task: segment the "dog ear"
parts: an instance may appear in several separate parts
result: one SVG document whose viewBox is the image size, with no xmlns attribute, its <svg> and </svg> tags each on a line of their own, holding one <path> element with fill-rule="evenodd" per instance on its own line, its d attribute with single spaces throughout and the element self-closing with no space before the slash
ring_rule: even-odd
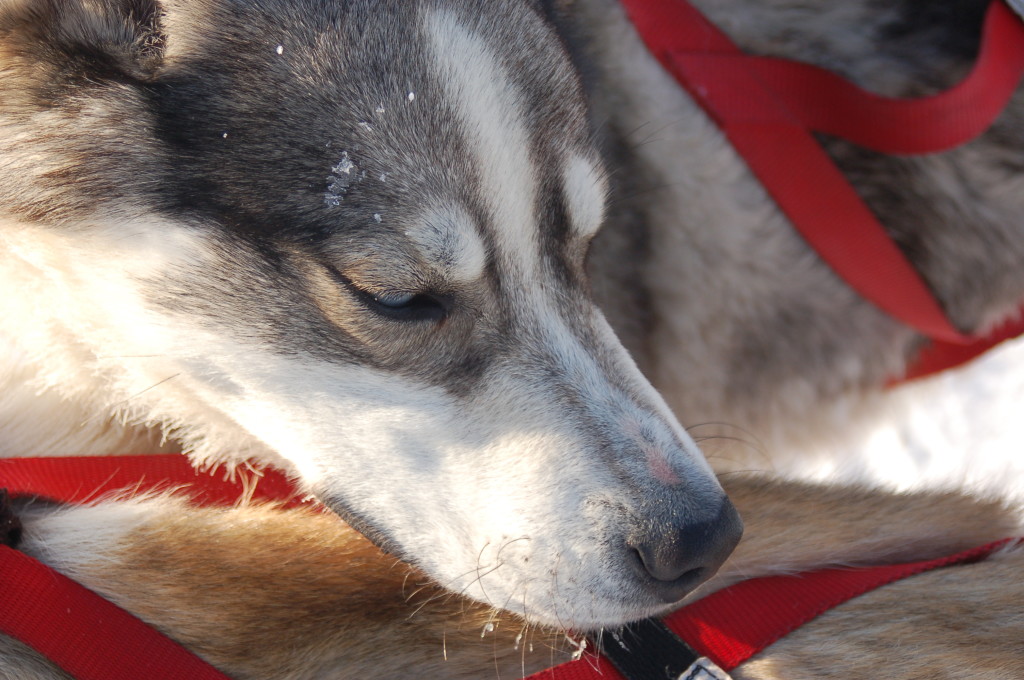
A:
<svg viewBox="0 0 1024 680">
<path fill-rule="evenodd" d="M 52 97 L 54 87 L 118 80 L 143 81 L 159 66 L 165 41 L 160 29 L 160 8 L 158 0 L 0 0 L 0 72 L 30 74 L 39 87 L 48 88 Z"/>
</svg>

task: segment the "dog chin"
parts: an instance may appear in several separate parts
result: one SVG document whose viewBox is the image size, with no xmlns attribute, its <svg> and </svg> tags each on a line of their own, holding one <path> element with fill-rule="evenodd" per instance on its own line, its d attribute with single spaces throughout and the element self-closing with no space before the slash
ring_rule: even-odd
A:
<svg viewBox="0 0 1024 680">
<path fill-rule="evenodd" d="M 539 600 L 524 600 L 517 598 L 510 598 L 500 602 L 502 608 L 519 616 L 532 625 L 551 627 L 561 630 L 585 634 L 608 628 L 617 628 L 636 621 L 666 614 L 676 608 L 678 604 L 653 603 L 645 595 L 630 593 L 629 585 L 612 581 L 602 587 L 598 586 L 592 591 L 563 594 L 556 598 L 547 598 Z M 500 588 L 487 587 L 488 594 L 495 599 L 500 599 Z M 610 596 L 597 594 L 600 590 L 613 591 L 628 595 Z"/>
</svg>

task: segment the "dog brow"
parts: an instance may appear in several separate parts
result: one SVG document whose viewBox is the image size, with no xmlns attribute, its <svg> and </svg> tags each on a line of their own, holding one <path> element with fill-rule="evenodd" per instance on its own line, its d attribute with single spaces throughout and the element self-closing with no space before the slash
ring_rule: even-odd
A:
<svg viewBox="0 0 1024 680">
<path fill-rule="evenodd" d="M 480 178 L 479 194 L 493 222 L 497 242 L 504 253 L 519 254 L 516 265 L 525 269 L 524 274 L 530 275 L 540 249 L 536 220 L 533 214 L 537 190 L 534 166 L 527 155 L 530 144 L 527 121 L 521 104 L 523 97 L 506 70 L 481 36 L 473 32 L 453 14 L 437 11 L 426 14 L 424 28 L 433 52 L 439 79 L 455 113 L 464 128 L 469 148 L 474 149 L 475 165 Z"/>
<path fill-rule="evenodd" d="M 605 204 L 608 188 L 607 179 L 597 163 L 580 154 L 574 154 L 568 159 L 563 171 L 563 179 L 570 224 L 577 238 L 587 240 L 595 234 L 603 221 Z"/>
<path fill-rule="evenodd" d="M 458 208 L 446 208 L 428 211 L 422 218 L 419 225 L 407 231 L 406 235 L 419 251 L 421 256 L 428 264 L 438 268 L 444 277 L 456 283 L 471 282 L 482 276 L 486 263 L 486 248 L 468 212 Z"/>
</svg>

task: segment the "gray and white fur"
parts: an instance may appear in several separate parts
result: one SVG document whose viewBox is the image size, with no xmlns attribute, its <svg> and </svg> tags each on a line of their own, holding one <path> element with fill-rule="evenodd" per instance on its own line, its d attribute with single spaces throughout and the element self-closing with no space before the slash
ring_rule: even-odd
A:
<svg viewBox="0 0 1024 680">
<path fill-rule="evenodd" d="M 201 2 L 14 3 L 3 10 L 3 91 L 16 93 L 2 109 L 4 283 L 5 317 L 32 390 L 55 391 L 82 411 L 61 454 L 86 453 L 113 428 L 147 426 L 182 442 L 201 466 L 253 457 L 287 467 L 308 490 L 382 545 L 413 562 L 450 588 L 538 620 L 586 629 L 648 615 L 667 607 L 713 573 L 739 539 L 741 524 L 699 451 L 619 343 L 588 294 L 583 268 L 586 246 L 600 224 L 607 180 L 591 138 L 579 77 L 540 7 L 519 2 Z M 14 454 L 45 454 L 22 441 L 4 447 Z"/>
<path fill-rule="evenodd" d="M 326 2 L 310 0 L 7 0 L 0 3 L 0 263 L 4 347 L 0 438 L 6 455 L 96 454 L 183 446 L 200 466 L 254 459 L 290 469 L 308 490 L 369 535 L 454 590 L 537 620 L 585 630 L 661 612 L 715 570 L 739 538 L 740 523 L 699 450 L 678 422 L 726 421 L 771 436 L 800 438 L 834 404 L 861 397 L 903 366 L 922 340 L 853 295 L 802 244 L 710 122 L 647 54 L 618 6 L 611 1 L 447 0 Z M 1024 293 L 1019 98 L 982 141 L 938 159 L 883 159 L 831 142 L 838 158 L 966 331 L 989 326 L 1014 309 Z M 920 92 L 967 62 L 969 51 L 930 40 L 970 26 L 982 3 L 955 2 L 948 11 L 863 1 L 810 9 L 801 3 L 732 1 L 699 3 L 748 49 L 818 60 L 889 93 Z"/>
</svg>

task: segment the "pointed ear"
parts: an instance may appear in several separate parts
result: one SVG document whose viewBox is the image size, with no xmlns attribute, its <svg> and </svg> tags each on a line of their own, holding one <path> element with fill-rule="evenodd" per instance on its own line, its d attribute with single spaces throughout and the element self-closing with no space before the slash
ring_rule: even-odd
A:
<svg viewBox="0 0 1024 680">
<path fill-rule="evenodd" d="M 24 68 L 53 96 L 53 88 L 86 82 L 95 83 L 113 80 L 144 81 L 160 63 L 164 41 L 160 28 L 160 9 L 158 0 L 0 0 L 0 73 L 13 74 Z"/>
</svg>

